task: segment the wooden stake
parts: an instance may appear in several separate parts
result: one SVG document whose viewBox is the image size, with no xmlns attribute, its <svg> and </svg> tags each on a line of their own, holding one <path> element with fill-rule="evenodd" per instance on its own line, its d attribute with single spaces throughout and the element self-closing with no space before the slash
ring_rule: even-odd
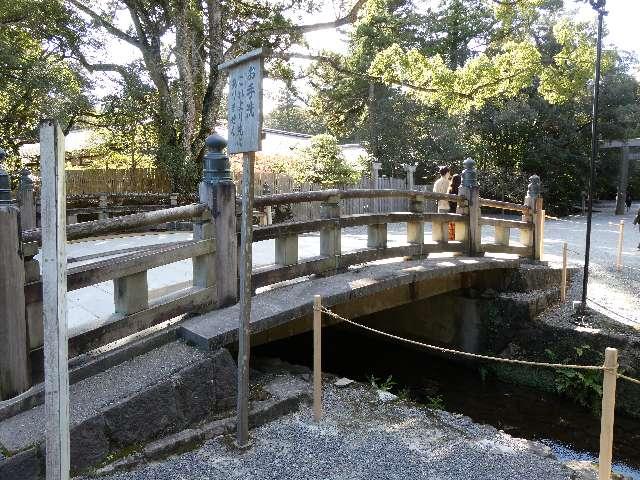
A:
<svg viewBox="0 0 640 480">
<path fill-rule="evenodd" d="M 41 194 L 42 242 L 42 258 L 45 393 L 46 441 L 46 480 L 68 480 L 70 459 L 69 444 L 69 391 L 68 368 L 68 343 L 66 309 L 66 211 L 64 135 L 56 120 L 44 120 L 40 126 L 40 147 L 42 190 Z"/>
<path fill-rule="evenodd" d="M 617 248 L 617 252 L 616 267 L 618 271 L 622 270 L 623 264 L 623 248 L 624 226 L 624 220 L 621 220 L 619 226 L 619 235 Z"/>
<path fill-rule="evenodd" d="M 313 395 L 313 401 L 314 419 L 317 423 L 321 420 L 322 414 L 322 385 L 321 348 L 321 327 L 322 329 L 321 321 L 322 317 L 321 306 L 321 295 L 314 295 L 313 332 L 313 339 L 314 343 L 313 352 L 313 382 L 314 386 Z"/>
<path fill-rule="evenodd" d="M 562 252 L 562 273 L 560 289 L 560 299 L 562 303 L 566 301 L 567 277 L 567 251 L 568 247 L 567 242 L 564 242 Z"/>
<path fill-rule="evenodd" d="M 602 407 L 601 418 L 600 446 L 599 463 L 599 480 L 609 480 L 611 473 L 613 438 L 616 385 L 618 364 L 618 351 L 614 348 L 606 348 L 604 365 Z"/>
<path fill-rule="evenodd" d="M 245 447 L 249 444 L 248 433 L 248 405 L 249 383 L 250 339 L 251 296 L 252 292 L 251 284 L 252 264 L 252 230 L 254 186 L 253 178 L 254 174 L 255 152 L 245 152 L 243 156 L 242 216 L 241 231 L 240 274 L 240 304 L 238 364 L 237 433 L 237 443 L 239 447 Z"/>
</svg>

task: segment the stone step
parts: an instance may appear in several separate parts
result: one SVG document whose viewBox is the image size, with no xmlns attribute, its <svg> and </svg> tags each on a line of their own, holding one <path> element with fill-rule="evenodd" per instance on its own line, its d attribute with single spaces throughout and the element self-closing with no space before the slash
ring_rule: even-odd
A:
<svg viewBox="0 0 640 480">
<path fill-rule="evenodd" d="M 159 435 L 180 430 L 215 413 L 228 409 L 235 404 L 235 389 L 237 370 L 233 359 L 227 350 L 221 349 L 214 352 L 203 352 L 181 342 L 173 342 L 76 383 L 70 387 L 71 471 L 78 472 L 98 464 L 109 455 L 138 443 L 151 440 Z M 0 449 L 7 458 L 0 459 L 0 480 L 37 480 L 44 476 L 44 404 L 0 421 Z"/>
</svg>

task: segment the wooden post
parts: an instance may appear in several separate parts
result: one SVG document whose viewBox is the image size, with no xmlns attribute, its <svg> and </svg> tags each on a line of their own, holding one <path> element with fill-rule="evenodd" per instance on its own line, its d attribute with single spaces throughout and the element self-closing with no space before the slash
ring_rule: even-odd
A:
<svg viewBox="0 0 640 480">
<path fill-rule="evenodd" d="M 68 343 L 66 309 L 66 224 L 66 213 L 64 135 L 56 120 L 44 120 L 40 126 L 40 147 L 42 190 L 41 199 L 42 211 L 42 242 L 44 343 L 46 443 L 46 480 L 69 480 L 69 391 L 68 368 Z"/>
<path fill-rule="evenodd" d="M 600 445 L 599 462 L 599 480 L 609 480 L 611 473 L 613 442 L 613 433 L 615 409 L 615 402 L 618 361 L 618 351 L 614 348 L 606 348 L 604 364 L 603 387 L 601 419 Z"/>
<path fill-rule="evenodd" d="M 624 225 L 624 220 L 621 220 L 619 224 L 619 235 L 617 247 L 616 268 L 619 271 L 621 271 L 623 267 L 623 247 Z"/>
<path fill-rule="evenodd" d="M 341 254 L 341 230 L 337 222 L 340 216 L 340 195 L 332 196 L 320 205 L 320 215 L 322 219 L 336 219 L 336 225 L 326 228 L 321 229 L 320 234 L 320 255 L 325 257 L 334 258 L 336 263 L 336 271 L 338 265 L 339 257 Z"/>
<path fill-rule="evenodd" d="M 113 279 L 114 289 L 114 294 L 115 314 L 128 315 L 145 310 L 149 307 L 148 298 L 148 294 L 147 271 L 143 271 L 124 277 Z"/>
<path fill-rule="evenodd" d="M 480 217 L 481 213 L 479 199 L 479 186 L 477 178 L 477 171 L 475 165 L 475 160 L 468 158 L 463 161 L 464 170 L 462 172 L 462 179 L 461 190 L 463 194 L 467 199 L 469 215 L 468 248 L 468 252 L 469 256 L 481 256 L 481 230 Z"/>
<path fill-rule="evenodd" d="M 567 278 L 567 251 L 568 247 L 567 242 L 564 242 L 562 252 L 562 269 L 560 291 L 560 298 L 561 302 L 566 302 Z"/>
<path fill-rule="evenodd" d="M 237 439 L 238 447 L 245 447 L 249 444 L 248 431 L 248 412 L 251 304 L 252 244 L 255 152 L 261 150 L 262 128 L 262 85 L 264 57 L 268 52 L 262 49 L 257 49 L 217 66 L 219 70 L 228 70 L 229 85 L 228 106 L 229 153 L 243 153 L 243 173 L 240 263 L 240 302 L 238 368 Z M 235 231 L 229 232 L 235 237 Z"/>
<path fill-rule="evenodd" d="M 545 211 L 542 207 L 542 198 L 538 197 L 536 200 L 536 209 L 534 215 L 534 259 L 542 261 L 544 258 L 544 233 Z"/>
<path fill-rule="evenodd" d="M 254 187 L 253 178 L 255 158 L 255 152 L 244 152 L 243 157 L 242 215 L 241 231 L 240 274 L 240 313 L 238 359 L 238 411 L 237 442 L 240 447 L 248 446 L 248 406 L 249 384 L 250 338 L 251 295 L 252 253 L 252 220 Z"/>
<path fill-rule="evenodd" d="M 109 218 L 109 214 L 107 210 L 108 206 L 108 199 L 106 194 L 103 194 L 99 195 L 99 204 L 100 212 L 98 215 L 98 219 L 101 220 L 107 219 Z"/>
<path fill-rule="evenodd" d="M 520 229 L 520 241 L 524 246 L 531 247 L 531 257 L 536 258 L 535 247 L 535 222 L 536 200 L 540 193 L 541 182 L 539 176 L 535 175 L 529 176 L 529 182 L 524 202 L 524 205 L 529 207 L 528 211 L 522 215 L 522 221 L 532 224 L 534 228 L 530 229 Z"/>
<path fill-rule="evenodd" d="M 424 221 L 420 220 L 421 221 L 415 221 L 407 222 L 407 243 L 411 245 L 424 245 Z M 413 213 L 424 213 L 424 195 L 415 195 L 409 199 L 409 210 Z M 419 258 L 423 255 L 419 255 L 411 258 Z M 408 172 L 408 175 L 413 173 Z"/>
<path fill-rule="evenodd" d="M 314 343 L 313 352 L 313 401 L 314 421 L 319 422 L 322 416 L 322 375 L 321 352 L 322 319 L 321 304 L 321 295 L 314 295 L 313 332 L 313 339 Z"/>
<path fill-rule="evenodd" d="M 194 257 L 192 262 L 193 274 L 193 286 L 204 288 L 215 286 L 215 254 L 210 253 L 202 256 Z M 214 238 L 214 227 L 212 220 L 211 212 L 207 210 L 201 217 L 194 219 L 193 224 L 193 236 L 194 240 L 202 240 Z"/>
<path fill-rule="evenodd" d="M 298 262 L 298 235 L 288 235 L 290 236 L 278 237 L 275 240 L 275 264 L 284 266 L 293 265 Z"/>
<path fill-rule="evenodd" d="M 367 230 L 367 244 L 368 248 L 387 248 L 387 223 L 382 224 L 378 224 L 368 225 Z"/>
<path fill-rule="evenodd" d="M 25 391 L 31 386 L 31 375 L 29 361 L 24 289 L 25 277 L 23 259 L 20 242 L 19 221 L 19 210 L 13 206 L 0 204 L 0 353 L 0 400 L 5 400 Z M 0 176 L 3 169 L 0 164 Z"/>
<path fill-rule="evenodd" d="M 30 172 L 27 168 L 21 170 L 19 185 L 19 200 L 20 206 L 21 226 L 22 230 L 30 230 L 36 228 L 36 210 L 33 189 L 33 182 L 30 177 Z"/>
<path fill-rule="evenodd" d="M 496 226 L 495 229 L 495 244 L 500 245 L 508 246 L 510 238 L 510 227 Z"/>
<path fill-rule="evenodd" d="M 229 159 L 223 152 L 228 142 L 222 137 L 215 133 L 206 138 L 206 143 L 208 150 L 203 159 L 203 180 L 200 185 L 199 190 L 200 202 L 208 206 L 214 221 L 213 229 L 216 237 L 216 250 L 213 264 L 207 264 L 212 270 L 209 274 L 214 276 L 217 295 L 217 305 L 221 308 L 235 304 L 238 300 L 238 255 L 236 225 L 236 188 L 231 176 Z M 200 268 L 202 264 L 195 267 Z"/>
</svg>

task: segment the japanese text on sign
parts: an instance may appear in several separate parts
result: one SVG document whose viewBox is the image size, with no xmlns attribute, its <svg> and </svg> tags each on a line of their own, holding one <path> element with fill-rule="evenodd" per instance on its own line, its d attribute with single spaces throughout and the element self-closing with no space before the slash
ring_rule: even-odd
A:
<svg viewBox="0 0 640 480">
<path fill-rule="evenodd" d="M 262 122 L 262 102 L 261 93 L 262 75 L 262 66 L 260 57 L 237 65 L 229 69 L 228 132 L 229 141 L 228 146 L 229 153 L 251 152 L 260 150 Z"/>
</svg>

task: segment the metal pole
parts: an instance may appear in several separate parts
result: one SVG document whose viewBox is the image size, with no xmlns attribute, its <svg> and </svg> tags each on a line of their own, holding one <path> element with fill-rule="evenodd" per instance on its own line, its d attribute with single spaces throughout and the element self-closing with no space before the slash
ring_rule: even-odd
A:
<svg viewBox="0 0 640 480">
<path fill-rule="evenodd" d="M 587 303 L 590 250 L 591 237 L 593 193 L 592 190 L 594 179 L 595 161 L 598 154 L 598 115 L 600 72 L 601 58 L 602 28 L 604 12 L 604 0 L 595 1 L 591 0 L 592 7 L 598 11 L 598 24 L 597 35 L 596 58 L 592 116 L 592 132 L 591 153 L 587 197 L 587 219 L 583 285 L 581 303 L 581 308 L 582 312 L 586 311 Z"/>
</svg>

